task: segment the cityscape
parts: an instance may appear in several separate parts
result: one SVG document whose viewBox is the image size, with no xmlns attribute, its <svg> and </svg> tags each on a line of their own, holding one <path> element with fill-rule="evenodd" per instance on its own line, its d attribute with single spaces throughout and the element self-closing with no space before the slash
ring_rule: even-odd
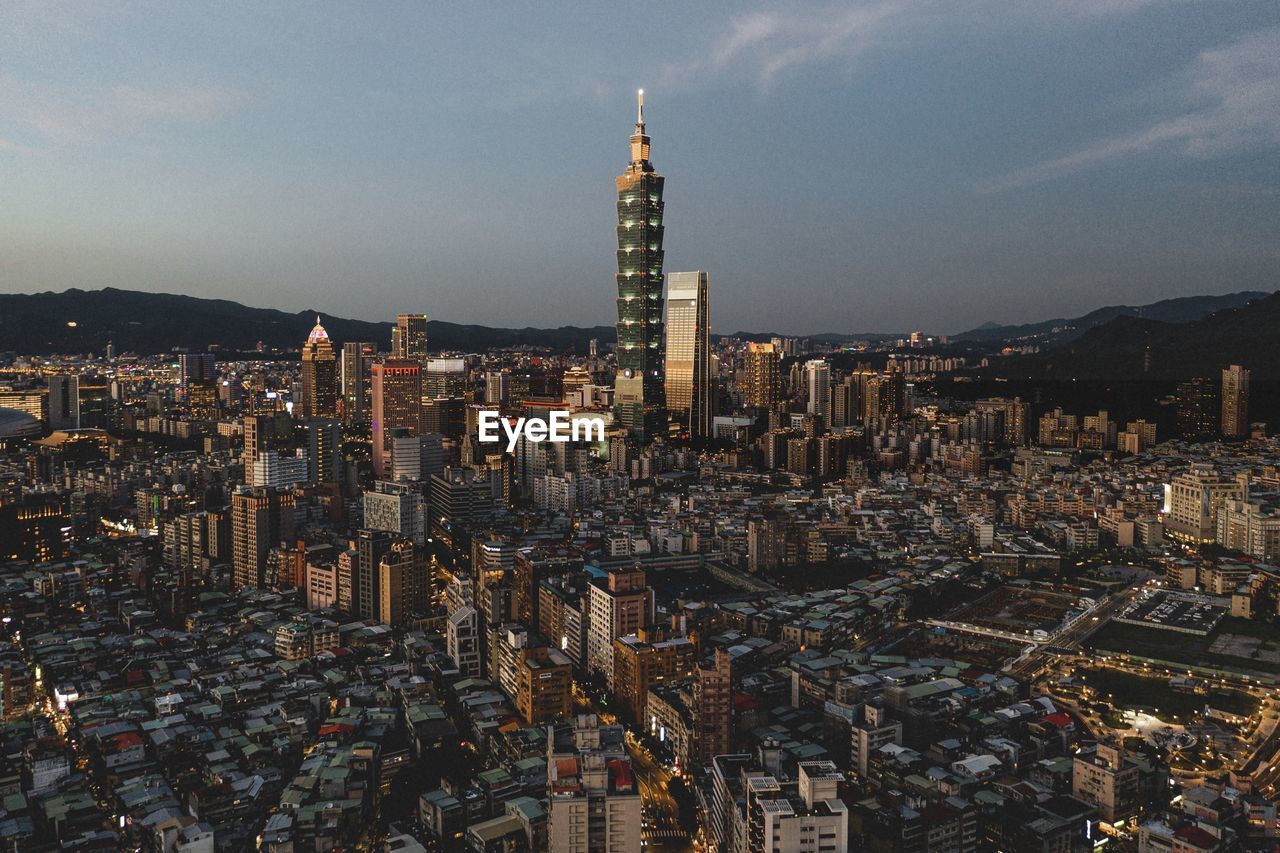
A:
<svg viewBox="0 0 1280 853">
<path fill-rule="evenodd" d="M 731 274 L 666 261 L 682 174 L 659 172 L 667 136 L 654 114 L 661 88 L 610 101 L 615 134 L 591 141 L 614 155 L 619 174 L 595 180 L 608 204 L 616 278 L 593 283 L 617 310 L 557 327 L 478 325 L 436 310 L 430 298 L 377 305 L 364 321 L 329 313 L 324 287 L 296 314 L 193 287 L 176 294 L 104 287 L 0 294 L 0 845 L 11 851 L 651 853 L 1218 853 L 1280 850 L 1280 293 L 1230 278 L 1133 306 L 1127 293 L 1082 315 L 1004 324 L 923 324 L 895 331 L 733 332 L 721 316 L 745 309 Z M 511 311 L 534 311 L 513 291 Z"/>
</svg>

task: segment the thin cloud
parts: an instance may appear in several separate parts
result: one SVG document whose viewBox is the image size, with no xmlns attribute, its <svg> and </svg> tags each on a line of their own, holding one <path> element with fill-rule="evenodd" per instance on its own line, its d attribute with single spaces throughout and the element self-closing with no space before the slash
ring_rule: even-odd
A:
<svg viewBox="0 0 1280 853">
<path fill-rule="evenodd" d="M 215 120 L 246 106 L 252 100 L 247 94 L 227 87 L 191 85 L 157 89 L 146 89 L 120 84 L 103 90 L 72 94 L 11 77 L 0 77 L 0 116 L 49 141 L 83 144 L 111 137 L 134 134 L 151 126 L 161 124 L 200 124 Z"/>
<path fill-rule="evenodd" d="M 996 31 L 1012 26 L 1054 27 L 1131 14 L 1163 0 L 1040 0 L 1030 3 L 1023 0 L 977 0 L 963 5 L 943 0 L 861 0 L 856 3 L 799 7 L 784 11 L 758 11 L 735 16 L 728 21 L 725 31 L 712 42 L 699 60 L 667 65 L 662 79 L 667 86 L 686 84 L 722 74 L 741 73 L 754 78 L 761 89 L 769 89 L 786 72 L 803 66 L 839 63 L 848 66 L 872 49 L 890 50 L 907 45 L 942 39 L 958 31 Z"/>
<path fill-rule="evenodd" d="M 782 13 L 755 12 L 730 19 L 727 31 L 707 50 L 705 59 L 690 63 L 668 65 L 664 72 L 664 84 L 669 85 L 741 68 L 754 75 L 761 88 L 771 87 L 781 73 L 797 66 L 836 59 L 847 62 L 855 60 L 892 23 L 903 19 L 912 5 L 902 0 L 890 0 L 836 8 L 827 7 Z"/>
<path fill-rule="evenodd" d="M 1066 155 L 1002 175 L 978 187 L 985 192 L 996 192 L 1042 183 L 1125 158 L 1162 150 L 1182 156 L 1209 158 L 1238 151 L 1264 149 L 1280 145 L 1280 27 L 1252 33 L 1228 45 L 1203 52 L 1185 76 L 1186 102 L 1198 106 L 1136 131 L 1106 138 Z"/>
</svg>

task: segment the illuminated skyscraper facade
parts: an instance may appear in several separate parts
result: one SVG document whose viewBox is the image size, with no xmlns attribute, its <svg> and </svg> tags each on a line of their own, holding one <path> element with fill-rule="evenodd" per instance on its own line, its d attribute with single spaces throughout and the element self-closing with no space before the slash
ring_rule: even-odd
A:
<svg viewBox="0 0 1280 853">
<path fill-rule="evenodd" d="M 199 352 L 197 353 L 183 353 L 179 355 L 179 364 L 180 374 L 178 392 L 179 401 L 193 419 L 213 420 L 217 418 L 217 383 L 218 375 L 214 352 Z"/>
<path fill-rule="evenodd" d="M 1180 437 L 1191 440 L 1203 439 L 1212 436 L 1215 431 L 1215 420 L 1216 396 L 1210 379 L 1203 377 L 1196 377 L 1179 384 L 1176 394 L 1177 406 L 1177 426 Z"/>
<path fill-rule="evenodd" d="M 427 318 L 425 314 L 400 314 L 397 318 L 396 330 L 393 336 L 392 357 L 416 361 L 425 368 L 427 361 Z"/>
<path fill-rule="evenodd" d="M 307 418 L 335 418 L 337 407 L 337 355 L 318 316 L 317 321 L 302 349 L 302 417 Z"/>
<path fill-rule="evenodd" d="M 1250 426 L 1248 414 L 1249 402 L 1250 370 L 1239 365 L 1232 365 L 1222 371 L 1221 400 L 1221 429 L 1223 437 L 1232 438 L 1244 438 L 1250 435 Z"/>
<path fill-rule="evenodd" d="M 348 342 L 343 344 L 340 372 L 340 383 L 344 423 L 352 425 L 369 423 L 371 401 L 371 367 L 376 354 L 376 346 L 368 342 Z"/>
<path fill-rule="evenodd" d="M 712 382 L 709 325 L 709 289 L 707 272 L 675 272 L 668 274 L 665 329 L 665 403 L 681 431 L 696 436 L 707 436 L 711 434 L 712 406 Z"/>
<path fill-rule="evenodd" d="M 781 355 L 777 347 L 772 343 L 752 343 L 748 344 L 744 359 L 745 386 L 743 396 L 744 405 L 749 408 L 761 410 L 774 410 L 781 402 L 781 390 L 780 367 Z"/>
<path fill-rule="evenodd" d="M 617 252 L 618 319 L 617 328 L 617 373 L 615 381 L 615 403 L 618 419 L 630 436 L 645 443 L 666 430 L 662 363 L 663 325 L 662 281 L 663 251 L 663 178 L 655 172 L 649 160 L 650 138 L 645 132 L 641 91 L 635 131 L 631 138 L 631 161 L 625 173 L 617 178 L 618 203 Z"/>
<path fill-rule="evenodd" d="M 824 425 L 830 425 L 830 366 L 825 360 L 815 359 L 807 362 L 805 366 L 805 377 L 807 393 L 807 412 L 812 415 L 820 416 Z"/>
<path fill-rule="evenodd" d="M 420 432 L 422 415 L 421 396 L 421 366 L 418 362 L 406 359 L 389 359 L 372 367 L 372 451 L 374 472 L 380 478 L 384 477 L 390 466 L 392 434 L 398 429 L 408 430 L 411 435 Z"/>
</svg>

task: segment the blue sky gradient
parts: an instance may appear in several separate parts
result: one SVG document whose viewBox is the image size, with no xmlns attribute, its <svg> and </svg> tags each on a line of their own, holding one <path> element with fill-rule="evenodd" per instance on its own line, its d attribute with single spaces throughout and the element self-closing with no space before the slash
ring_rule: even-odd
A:
<svg viewBox="0 0 1280 853">
<path fill-rule="evenodd" d="M 1280 7 L 1276 4 L 1068 0 L 939 2 L 550 4 L 120 3 L 55 4 L 9 0 L 0 11 L 0 292 L 110 286 L 235 299 L 254 305 L 384 320 L 399 311 L 424 311 L 437 319 L 498 325 L 612 324 L 614 318 L 614 177 L 624 169 L 637 87 L 645 87 L 654 163 L 667 180 L 667 270 L 708 269 L 715 330 L 958 332 L 986 321 L 1021 322 L 1174 296 L 1280 287 Z"/>
</svg>

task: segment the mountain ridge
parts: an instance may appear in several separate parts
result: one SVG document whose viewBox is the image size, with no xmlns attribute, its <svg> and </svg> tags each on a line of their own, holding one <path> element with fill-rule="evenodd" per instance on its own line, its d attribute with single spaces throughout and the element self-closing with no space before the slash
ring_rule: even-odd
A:
<svg viewBox="0 0 1280 853">
<path fill-rule="evenodd" d="M 273 350 L 297 351 L 318 316 L 335 342 L 370 341 L 385 349 L 389 346 L 391 323 L 343 318 L 321 311 L 308 310 L 291 313 L 277 309 L 252 307 L 227 299 L 104 288 L 95 290 L 73 289 L 25 294 L 0 294 L 0 348 L 27 354 L 103 352 L 109 340 L 118 352 L 160 353 L 183 349 L 202 350 L 211 346 L 230 352 L 254 350 L 260 341 Z M 1193 316 L 1193 323 L 1213 314 L 1207 306 L 1226 305 L 1217 311 L 1239 309 L 1268 295 L 1251 290 L 1221 296 L 1183 297 L 1142 306 L 1108 306 L 1074 320 L 970 330 L 961 343 L 999 343 L 1004 337 L 986 338 L 985 333 L 1089 321 L 1089 327 L 1062 339 L 1048 335 L 1037 341 L 1051 352 L 1119 319 L 1139 320 L 1173 326 L 1163 318 Z M 433 349 L 472 351 L 520 345 L 584 353 L 592 337 L 607 345 L 616 341 L 614 326 L 538 328 L 502 328 L 428 320 L 428 338 Z M 905 333 L 825 333 L 800 336 L 829 343 L 860 339 L 881 340 L 905 337 Z M 766 341 L 778 333 L 737 331 L 729 337 Z M 1147 326 L 1144 335 L 1165 338 L 1171 333 Z"/>
<path fill-rule="evenodd" d="M 1104 306 L 1074 318 L 1059 318 L 1024 324 L 1003 325 L 990 322 L 953 336 L 952 340 L 964 342 L 996 342 L 1001 341 L 1044 344 L 1061 343 L 1076 339 L 1090 330 L 1121 316 L 1129 316 L 1173 323 L 1191 322 L 1219 310 L 1240 307 L 1269 294 L 1262 291 L 1239 291 L 1230 294 L 1175 297 L 1139 306 L 1121 305 Z"/>
<path fill-rule="evenodd" d="M 1147 379 L 1178 380 L 1198 376 L 1216 377 L 1218 372 L 1232 363 L 1247 366 L 1257 380 L 1280 380 L 1280 337 L 1274 333 L 1280 326 L 1280 290 L 1244 305 L 1218 310 L 1190 322 L 1178 323 L 1123 315 L 1090 329 L 1077 338 L 1032 355 L 1014 358 L 995 366 L 995 373 L 1011 378 L 1071 380 L 1076 379 Z"/>
</svg>

